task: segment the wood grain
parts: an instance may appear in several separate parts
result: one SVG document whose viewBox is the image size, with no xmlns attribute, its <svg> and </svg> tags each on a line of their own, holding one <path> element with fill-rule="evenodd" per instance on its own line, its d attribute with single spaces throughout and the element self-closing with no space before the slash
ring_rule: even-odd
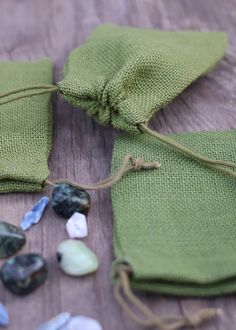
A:
<svg viewBox="0 0 236 330">
<path fill-rule="evenodd" d="M 199 80 L 193 84 L 169 106 L 155 115 L 152 121 L 152 127 L 164 133 L 186 131 L 192 131 L 236 128 L 236 78 L 236 39 L 235 35 L 236 21 L 236 0 L 231 0 L 102 0 L 0 0 L 0 60 L 31 60 L 49 56 L 55 62 L 55 81 L 60 79 L 63 64 L 70 51 L 81 44 L 97 25 L 108 22 L 124 25 L 175 30 L 177 29 L 222 30 L 228 33 L 229 43 L 227 54 L 215 71 L 208 76 Z M 89 217 L 89 236 L 87 242 L 91 248 L 97 252 L 102 266 L 96 275 L 80 279 L 73 279 L 61 273 L 56 264 L 55 251 L 58 243 L 67 237 L 65 230 L 65 222 L 61 220 L 49 209 L 41 223 L 27 233 L 28 242 L 23 251 L 41 252 L 49 262 L 49 277 L 45 285 L 32 294 L 23 298 L 15 297 L 0 286 L 0 298 L 9 308 L 11 320 L 10 330 L 33 330 L 44 321 L 63 311 L 68 311 L 74 314 L 84 314 L 98 319 L 106 330 L 141 330 L 124 315 L 113 298 L 112 285 L 109 276 L 110 265 L 113 258 L 112 243 L 112 214 L 109 191 L 104 191 L 92 194 L 93 207 Z M 100 127 L 82 112 L 69 106 L 60 97 L 54 96 L 54 142 L 50 165 L 52 178 L 66 178 L 84 182 L 94 182 L 107 176 L 109 172 L 114 138 L 120 133 L 111 129 Z M 205 325 L 200 329 L 211 330 L 231 330 L 236 328 L 236 300 L 235 295 L 211 299 L 192 299 L 168 298 L 161 296 L 140 294 L 143 300 L 158 314 L 175 314 L 192 312 L 202 307 L 209 306 L 223 308 L 225 312 L 224 316 Z M 0 196 L 0 218 L 18 224 L 22 216 L 42 194 L 10 194 Z"/>
</svg>

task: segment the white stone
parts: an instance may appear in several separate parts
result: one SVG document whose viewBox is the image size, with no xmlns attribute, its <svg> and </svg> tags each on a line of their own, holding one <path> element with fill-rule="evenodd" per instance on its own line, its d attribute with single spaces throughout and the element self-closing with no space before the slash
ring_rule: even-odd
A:
<svg viewBox="0 0 236 330">
<path fill-rule="evenodd" d="M 88 228 L 86 219 L 85 215 L 77 212 L 75 212 L 67 222 L 66 225 L 66 230 L 70 238 L 83 238 L 87 236 L 88 234 Z"/>
<path fill-rule="evenodd" d="M 62 329 L 63 330 L 103 330 L 102 327 L 97 320 L 84 316 L 83 316 L 77 315 L 79 316 L 72 317 L 69 321 Z"/>
</svg>

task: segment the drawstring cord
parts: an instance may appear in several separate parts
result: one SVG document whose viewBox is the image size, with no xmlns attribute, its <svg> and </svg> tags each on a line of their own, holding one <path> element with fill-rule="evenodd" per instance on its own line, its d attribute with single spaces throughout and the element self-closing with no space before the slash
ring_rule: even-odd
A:
<svg viewBox="0 0 236 330">
<path fill-rule="evenodd" d="M 154 314 L 133 292 L 130 286 L 130 278 L 132 271 L 130 267 L 126 265 L 119 265 L 116 270 L 117 277 L 115 286 L 114 291 L 114 295 L 117 301 L 123 309 L 127 314 L 135 323 L 144 327 L 155 327 L 160 330 L 177 330 L 187 326 L 192 327 L 196 327 L 206 321 L 214 317 L 222 314 L 222 310 L 213 308 L 202 309 L 193 314 L 188 315 L 184 316 L 173 316 L 159 317 Z M 141 318 L 131 309 L 130 304 L 134 306 L 140 314 L 141 314 L 146 318 Z"/>
<path fill-rule="evenodd" d="M 233 176 L 236 177 L 236 173 L 229 169 L 225 168 L 225 167 L 236 168 L 236 163 L 227 161 L 211 159 L 201 155 L 182 145 L 173 139 L 168 136 L 164 135 L 161 134 L 148 128 L 146 124 L 139 124 L 138 126 L 141 131 L 156 138 L 162 142 L 174 148 L 180 152 L 184 154 L 185 154 L 191 158 L 204 163 L 210 167 L 217 169 L 225 173 Z"/>
<path fill-rule="evenodd" d="M 42 84 L 40 85 L 34 85 L 13 90 L 10 92 L 8 92 L 0 94 L 0 105 L 3 105 L 21 99 L 30 97 L 54 92 L 59 90 L 59 89 L 56 85 L 52 85 Z"/>
<path fill-rule="evenodd" d="M 108 178 L 97 183 L 88 185 L 84 184 L 79 184 L 72 181 L 66 180 L 55 180 L 51 181 L 47 179 L 43 182 L 47 185 L 51 185 L 54 186 L 54 185 L 62 183 L 66 183 L 74 186 L 75 187 L 87 190 L 96 190 L 105 189 L 111 187 L 116 183 L 127 173 L 131 171 L 147 170 L 152 169 L 159 169 L 161 165 L 157 162 L 153 162 L 147 163 L 140 159 L 135 159 L 130 155 L 129 154 L 125 156 L 125 157 L 122 164 L 115 174 L 110 176 Z"/>
</svg>

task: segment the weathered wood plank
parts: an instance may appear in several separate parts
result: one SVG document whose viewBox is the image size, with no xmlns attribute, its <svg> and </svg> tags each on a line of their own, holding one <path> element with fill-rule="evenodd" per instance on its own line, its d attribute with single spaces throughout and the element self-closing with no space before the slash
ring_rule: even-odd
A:
<svg viewBox="0 0 236 330">
<path fill-rule="evenodd" d="M 193 84 L 169 106 L 155 115 L 151 123 L 154 128 L 164 133 L 171 132 L 236 128 L 235 94 L 236 86 L 236 57 L 235 53 L 236 41 L 235 33 L 236 7 L 236 0 L 181 0 L 177 1 L 167 0 L 84 0 L 61 0 L 1 0 L 0 5 L 0 60 L 29 60 L 48 56 L 55 62 L 55 79 L 60 80 L 62 66 L 68 54 L 74 47 L 79 46 L 96 26 L 102 23 L 109 22 L 125 25 L 166 29 L 183 29 L 222 30 L 228 33 L 230 42 L 227 55 L 214 72 Z M 45 285 L 33 294 L 23 298 L 15 297 L 0 286 L 0 300 L 4 301 L 9 308 L 12 320 L 10 330 L 32 330 L 43 321 L 63 311 L 95 317 L 103 324 L 105 330 L 141 330 L 124 315 L 114 300 L 109 275 L 110 264 L 113 258 L 111 235 L 112 225 L 112 213 L 109 192 L 103 191 L 98 193 L 92 193 L 93 208 L 89 217 L 90 236 L 86 241 L 97 253 L 101 261 L 101 268 L 96 276 L 91 276 L 81 279 L 73 279 L 62 274 L 56 265 L 55 252 L 58 243 L 67 237 L 64 228 L 64 221 L 58 219 L 50 209 L 41 224 L 28 232 L 28 242 L 23 251 L 41 252 L 47 259 L 49 264 L 49 278 Z M 93 182 L 108 176 L 114 137 L 120 133 L 108 128 L 102 128 L 80 111 L 73 109 L 59 98 L 55 96 L 54 144 L 50 164 L 53 178 L 66 178 L 84 182 Z M 236 301 L 235 296 L 210 299 L 188 299 L 168 298 L 161 296 L 140 294 L 144 301 L 158 314 L 189 312 L 205 306 L 223 307 L 225 314 L 220 320 L 210 322 L 201 329 L 207 330 L 232 330 L 232 325 L 236 323 L 235 307 Z M 21 217 L 42 194 L 11 194 L 0 196 L 0 218 L 18 224 Z"/>
</svg>

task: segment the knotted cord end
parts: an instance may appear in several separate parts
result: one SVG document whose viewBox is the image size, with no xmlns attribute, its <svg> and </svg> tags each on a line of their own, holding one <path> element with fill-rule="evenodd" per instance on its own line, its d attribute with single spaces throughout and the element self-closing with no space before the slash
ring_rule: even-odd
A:
<svg viewBox="0 0 236 330">
<path fill-rule="evenodd" d="M 162 165 L 158 162 L 146 162 L 142 159 L 133 159 L 131 156 L 131 160 L 132 170 L 137 171 L 144 169 L 144 170 L 155 169 L 159 169 L 161 166 Z"/>
<path fill-rule="evenodd" d="M 196 327 L 198 326 L 205 321 L 217 316 L 221 316 L 223 313 L 224 312 L 220 309 L 214 308 L 204 308 L 206 309 L 202 309 L 193 314 L 185 316 L 186 322 L 186 326 Z"/>
<path fill-rule="evenodd" d="M 75 187 L 87 190 L 98 190 L 112 187 L 115 183 L 116 183 L 127 173 L 131 171 L 138 171 L 144 169 L 144 170 L 159 169 L 161 165 L 157 162 L 145 162 L 144 160 L 140 159 L 135 159 L 130 155 L 126 155 L 121 166 L 118 170 L 114 175 L 112 175 L 106 179 L 101 181 L 94 184 L 78 184 L 72 181 L 66 180 L 55 180 L 51 181 L 47 179 L 43 181 L 45 185 L 48 185 L 55 186 L 55 184 L 66 183 L 71 185 Z"/>
</svg>

